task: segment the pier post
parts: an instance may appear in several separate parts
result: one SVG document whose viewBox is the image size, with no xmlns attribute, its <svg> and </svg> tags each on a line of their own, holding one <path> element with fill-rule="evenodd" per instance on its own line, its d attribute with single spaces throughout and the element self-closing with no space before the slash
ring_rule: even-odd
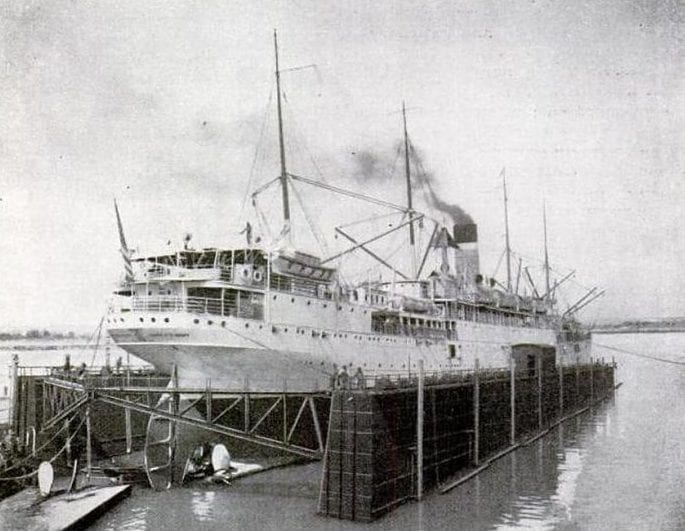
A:
<svg viewBox="0 0 685 531">
<path fill-rule="evenodd" d="M 515 444 L 516 429 L 515 400 L 515 369 L 513 353 L 510 349 L 509 354 L 510 376 L 510 442 L 512 445 Z"/>
<path fill-rule="evenodd" d="M 564 413 L 564 386 L 563 363 L 561 359 L 559 361 L 558 373 L 559 375 L 559 417 L 562 417 Z"/>
<path fill-rule="evenodd" d="M 287 432 L 288 434 L 287 411 L 287 381 L 285 378 L 283 381 L 283 393 L 281 398 L 283 407 L 282 419 L 283 423 L 283 428 L 282 432 L 283 436 L 283 442 L 287 443 L 288 439 Z"/>
<path fill-rule="evenodd" d="M 243 397 L 244 403 L 244 430 L 247 434 L 249 432 L 250 422 L 250 407 L 249 384 L 249 380 L 247 376 L 245 376 L 245 382 L 244 387 L 245 385 L 244 399 Z"/>
<path fill-rule="evenodd" d="M 90 405 L 90 403 L 86 407 L 86 450 L 87 468 L 87 472 L 86 476 L 89 482 L 91 478 L 92 460 L 91 433 Z"/>
<path fill-rule="evenodd" d="M 574 406 L 576 408 L 578 408 L 580 401 L 580 364 L 579 357 L 576 357 L 575 378 L 576 396 Z"/>
<path fill-rule="evenodd" d="M 419 358 L 418 363 L 419 366 L 417 400 L 417 499 L 421 502 L 423 493 L 423 433 L 424 411 L 424 369 L 423 360 Z"/>
<path fill-rule="evenodd" d="M 538 419 L 538 429 L 542 428 L 543 421 L 542 408 L 542 385 L 543 381 L 542 374 L 542 358 L 538 353 L 536 366 L 537 372 L 537 379 L 538 395 L 537 399 Z"/>
<path fill-rule="evenodd" d="M 129 407 L 124 408 L 125 416 L 125 428 L 126 450 L 127 455 L 132 453 L 132 436 L 131 415 L 131 411 Z M 129 395 L 125 396 L 127 403 L 130 399 Z"/>
<path fill-rule="evenodd" d="M 474 368 L 474 380 L 473 403 L 474 408 L 473 412 L 474 422 L 474 449 L 473 464 L 477 466 L 479 463 L 479 447 L 480 439 L 479 434 L 480 414 L 480 395 L 479 372 L 479 361 L 476 357 Z"/>
<path fill-rule="evenodd" d="M 206 422 L 211 423 L 213 418 L 212 407 L 212 391 L 211 378 L 207 378 L 206 401 Z"/>
<path fill-rule="evenodd" d="M 10 395 L 11 399 L 11 407 L 10 411 L 12 416 L 10 420 L 12 427 L 15 434 L 19 432 L 20 415 L 18 406 L 19 402 L 18 397 L 18 385 L 19 381 L 18 374 L 19 359 L 18 354 L 14 353 L 12 357 L 12 362 L 11 367 L 12 375 Z"/>
</svg>

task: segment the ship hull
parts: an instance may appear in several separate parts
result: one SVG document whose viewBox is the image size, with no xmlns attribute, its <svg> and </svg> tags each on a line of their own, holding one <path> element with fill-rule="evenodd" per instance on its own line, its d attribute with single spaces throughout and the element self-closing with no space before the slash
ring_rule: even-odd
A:
<svg viewBox="0 0 685 531">
<path fill-rule="evenodd" d="M 560 356 L 569 351 L 567 363 L 579 361 L 579 356 L 589 355 L 584 347 L 580 352 L 557 346 L 557 336 L 551 328 L 518 327 L 460 321 L 456 340 L 351 332 L 321 328 L 272 325 L 252 320 L 233 318 L 217 321 L 211 317 L 180 313 L 137 313 L 122 319 L 112 319 L 108 329 L 111 336 L 120 347 L 168 374 L 176 367 L 180 386 L 240 391 L 245 390 L 271 392 L 309 392 L 329 389 L 332 375 L 344 364 L 351 375 L 359 366 L 367 378 L 376 374 L 410 375 L 418 370 L 418 361 L 422 359 L 426 372 L 469 371 L 477 364 L 483 368 L 504 368 L 509 366 L 511 350 L 518 345 L 532 345 L 547 349 L 554 348 Z"/>
</svg>

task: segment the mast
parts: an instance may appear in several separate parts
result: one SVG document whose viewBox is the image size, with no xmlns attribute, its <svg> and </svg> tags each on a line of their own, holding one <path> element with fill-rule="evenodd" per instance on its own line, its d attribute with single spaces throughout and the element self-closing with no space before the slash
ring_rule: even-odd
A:
<svg viewBox="0 0 685 531">
<path fill-rule="evenodd" d="M 282 192 L 282 199 L 284 224 L 287 229 L 290 224 L 290 215 L 289 194 L 287 176 L 285 152 L 281 94 L 280 83 L 280 76 L 278 52 L 277 33 L 274 29 L 275 70 L 277 94 L 278 129 L 279 137 L 280 159 L 280 167 L 281 171 L 280 176 Z"/>
<path fill-rule="evenodd" d="M 547 296 L 550 296 L 550 272 L 548 250 L 547 228 L 546 211 L 546 205 L 543 199 L 543 217 L 544 239 L 544 258 L 545 274 L 546 290 Z"/>
<path fill-rule="evenodd" d="M 501 172 L 503 184 L 504 204 L 505 228 L 506 259 L 507 269 L 507 289 L 510 293 L 512 289 L 511 276 L 511 253 L 509 232 L 508 209 L 508 202 L 505 172 L 504 166 Z"/>
<path fill-rule="evenodd" d="M 409 153 L 409 147 L 405 103 L 403 100 L 402 105 L 403 126 L 404 134 L 405 169 L 407 192 L 407 205 L 409 217 L 409 237 L 412 262 L 412 274 L 416 273 L 415 240 L 415 235 L 413 221 L 413 211 L 411 185 L 411 175 Z"/>
</svg>

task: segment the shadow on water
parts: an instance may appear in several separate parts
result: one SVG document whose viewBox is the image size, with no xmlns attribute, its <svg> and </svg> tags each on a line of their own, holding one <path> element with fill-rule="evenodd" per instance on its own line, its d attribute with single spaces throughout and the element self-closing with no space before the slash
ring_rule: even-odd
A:
<svg viewBox="0 0 685 531">
<path fill-rule="evenodd" d="M 685 366 L 666 365 L 629 356 L 616 357 L 619 368 L 616 380 L 624 384 L 613 398 L 552 430 L 547 436 L 499 460 L 477 477 L 445 495 L 431 492 L 422 503 L 410 502 L 373 524 L 361 524 L 324 518 L 315 514 L 320 468 L 318 463 L 271 471 L 244 479 L 229 487 L 199 485 L 164 493 L 141 490 L 98 523 L 97 529 L 161 529 L 192 528 L 200 523 L 203 528 L 244 529 L 490 529 L 685 529 L 685 370 Z M 647 336 L 601 336 L 599 343 L 685 361 L 685 334 L 651 334 Z M 611 352 L 597 352 L 599 356 L 611 357 Z"/>
</svg>

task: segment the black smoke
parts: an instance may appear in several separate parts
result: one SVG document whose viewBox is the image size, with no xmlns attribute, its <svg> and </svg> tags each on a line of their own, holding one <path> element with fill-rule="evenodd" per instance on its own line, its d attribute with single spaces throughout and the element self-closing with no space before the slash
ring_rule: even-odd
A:
<svg viewBox="0 0 685 531">
<path fill-rule="evenodd" d="M 427 199 L 430 206 L 435 209 L 449 216 L 452 220 L 453 224 L 472 224 L 474 222 L 470 215 L 461 208 L 458 204 L 445 201 L 438 196 L 434 189 L 435 178 L 433 174 L 425 170 L 422 158 L 420 153 L 410 142 L 410 159 L 414 166 L 415 170 L 415 174 L 412 181 L 412 188 L 418 189 L 423 188 L 427 193 Z"/>
<path fill-rule="evenodd" d="M 352 177 L 359 182 L 374 183 L 380 183 L 390 180 L 395 173 L 404 175 L 405 160 L 404 155 L 404 141 L 402 140 L 396 143 L 391 151 L 377 151 L 366 148 L 351 151 L 354 163 L 351 173 Z M 433 174 L 426 170 L 420 153 L 410 142 L 409 147 L 411 169 L 412 189 L 418 192 L 422 191 L 430 207 L 450 217 L 454 224 L 468 224 L 473 223 L 472 217 L 458 205 L 441 199 L 435 191 L 436 180 Z"/>
</svg>

